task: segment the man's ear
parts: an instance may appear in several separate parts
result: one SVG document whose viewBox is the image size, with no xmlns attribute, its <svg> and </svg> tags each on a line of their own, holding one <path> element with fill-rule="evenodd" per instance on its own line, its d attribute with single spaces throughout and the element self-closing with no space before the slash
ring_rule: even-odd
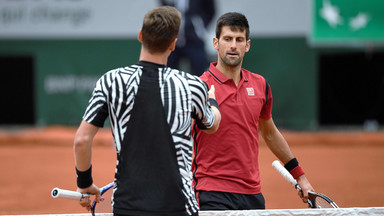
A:
<svg viewBox="0 0 384 216">
<path fill-rule="evenodd" d="M 213 46 L 215 50 L 218 50 L 219 48 L 219 40 L 217 38 L 213 38 Z"/>
<path fill-rule="evenodd" d="M 250 50 L 251 40 L 248 40 L 246 44 L 246 48 L 245 52 L 248 52 Z"/>
<path fill-rule="evenodd" d="M 143 42 L 142 35 L 142 31 L 141 28 L 138 35 L 138 38 L 139 42 L 143 43 L 141 42 Z"/>
<path fill-rule="evenodd" d="M 170 51 L 174 51 L 176 47 L 177 39 L 176 37 L 173 42 L 170 44 L 169 49 Z"/>
</svg>

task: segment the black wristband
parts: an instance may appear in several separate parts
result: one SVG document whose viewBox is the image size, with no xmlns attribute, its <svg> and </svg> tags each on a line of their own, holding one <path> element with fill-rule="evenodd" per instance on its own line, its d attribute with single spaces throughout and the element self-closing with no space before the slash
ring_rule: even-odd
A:
<svg viewBox="0 0 384 216">
<path fill-rule="evenodd" d="M 79 171 L 76 167 L 77 181 L 77 186 L 80 188 L 86 188 L 92 185 L 93 184 L 92 171 L 92 164 L 89 169 L 85 171 Z"/>
<path fill-rule="evenodd" d="M 208 103 L 210 106 L 214 106 L 215 107 L 219 110 L 219 105 L 217 101 L 213 98 L 208 98 Z"/>
<path fill-rule="evenodd" d="M 298 166 L 299 164 L 296 158 L 291 159 L 288 163 L 287 162 L 284 166 L 288 171 L 289 172 Z"/>
</svg>

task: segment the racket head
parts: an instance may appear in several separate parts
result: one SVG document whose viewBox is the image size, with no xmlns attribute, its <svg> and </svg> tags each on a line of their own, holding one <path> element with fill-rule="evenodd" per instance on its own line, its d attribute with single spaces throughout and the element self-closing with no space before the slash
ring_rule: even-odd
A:
<svg viewBox="0 0 384 216">
<path fill-rule="evenodd" d="M 112 199 L 113 189 L 114 183 L 112 182 L 100 189 L 100 193 L 102 201 L 99 203 L 96 202 L 96 197 L 94 200 L 90 209 L 91 211 L 92 216 L 95 216 L 96 210 L 96 205 L 98 208 L 98 213 L 112 213 L 112 208 L 111 201 L 112 203 L 111 197 Z"/>
<path fill-rule="evenodd" d="M 308 192 L 308 204 L 310 208 L 339 208 L 335 202 L 325 195 L 320 193 Z"/>
</svg>

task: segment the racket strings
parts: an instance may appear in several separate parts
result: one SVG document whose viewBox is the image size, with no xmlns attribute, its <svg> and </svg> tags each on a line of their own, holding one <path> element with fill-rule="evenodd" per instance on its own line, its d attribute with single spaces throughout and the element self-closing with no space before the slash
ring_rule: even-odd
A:
<svg viewBox="0 0 384 216">
<path fill-rule="evenodd" d="M 327 200 L 322 197 L 318 196 L 317 195 L 314 199 L 313 203 L 315 204 L 316 208 L 334 208 L 334 206 Z"/>
<path fill-rule="evenodd" d="M 93 216 L 96 213 L 112 213 L 112 198 L 111 200 L 113 193 L 113 189 L 109 189 L 101 196 L 103 200 L 95 205 L 93 211 L 91 212 Z"/>
</svg>

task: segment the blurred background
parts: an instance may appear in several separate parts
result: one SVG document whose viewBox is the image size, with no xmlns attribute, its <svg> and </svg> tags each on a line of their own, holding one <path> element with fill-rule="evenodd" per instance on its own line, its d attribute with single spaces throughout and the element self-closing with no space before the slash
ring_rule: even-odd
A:
<svg viewBox="0 0 384 216">
<path fill-rule="evenodd" d="M 189 5 L 183 0 L 0 0 L 0 100 L 0 197 L 5 197 L 0 203 L 0 214 L 26 214 L 87 212 L 72 200 L 50 198 L 50 193 L 53 187 L 76 190 L 72 144 L 76 131 L 98 78 L 107 71 L 136 63 L 139 57 L 140 45 L 137 38 L 144 14 L 149 10 L 164 4 L 174 4 L 183 14 L 184 19 L 178 41 L 198 40 L 198 44 L 191 47 L 203 47 L 208 62 L 217 60 L 216 52 L 212 46 L 212 40 L 215 35 L 215 22 L 222 13 L 236 11 L 246 15 L 250 25 L 251 49 L 245 56 L 243 67 L 266 78 L 271 85 L 274 99 L 273 114 L 275 123 L 283 133 L 295 154 L 300 160 L 317 191 L 329 195 L 342 207 L 383 206 L 384 174 L 382 166 L 384 159 L 384 0 L 191 0 Z M 272 169 L 271 164 L 275 157 L 261 139 L 260 150 L 260 165 L 263 187 L 268 209 L 281 208 L 307 208 L 297 197 L 296 191 Z M 108 128 L 100 130 L 95 140 L 93 154 L 94 178 L 99 186 L 111 181 L 116 162 L 111 132 Z M 181 56 L 179 68 L 188 72 L 193 71 L 187 56 Z"/>
<path fill-rule="evenodd" d="M 274 98 L 273 118 L 279 127 L 292 130 L 349 129 L 361 129 L 371 131 L 380 130 L 384 123 L 384 2 L 380 0 L 361 1 L 339 0 L 268 0 L 218 0 L 213 3 L 215 8 L 212 20 L 202 34 L 209 61 L 216 60 L 216 52 L 212 46 L 212 39 L 215 35 L 215 23 L 218 17 L 226 12 L 234 11 L 244 13 L 249 20 L 251 37 L 251 50 L 246 54 L 243 67 L 253 72 L 263 75 L 271 85 Z M 0 126 L 7 128 L 15 126 L 20 127 L 43 127 L 53 125 L 77 126 L 80 122 L 97 79 L 108 70 L 136 63 L 139 56 L 140 44 L 137 40 L 137 35 L 142 23 L 142 18 L 148 10 L 161 5 L 161 1 L 155 0 L 130 1 L 122 0 L 106 1 L 100 0 L 0 0 L 0 60 L 1 80 L 0 91 L 2 103 L 0 115 Z M 189 72 L 189 64 L 186 58 L 179 67 Z"/>
</svg>

